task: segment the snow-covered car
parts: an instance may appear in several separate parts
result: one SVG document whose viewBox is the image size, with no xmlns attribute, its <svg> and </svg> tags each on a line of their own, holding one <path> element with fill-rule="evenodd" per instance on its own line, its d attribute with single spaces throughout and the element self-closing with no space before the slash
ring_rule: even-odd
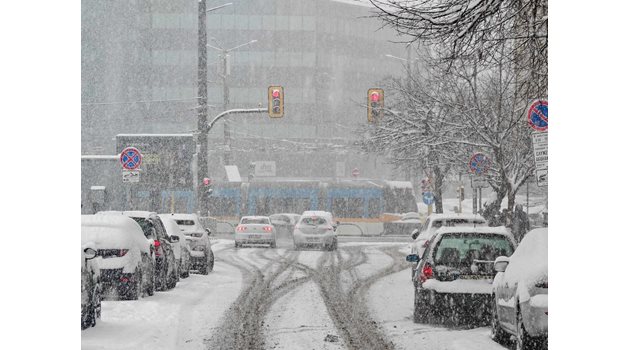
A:
<svg viewBox="0 0 630 350">
<path fill-rule="evenodd" d="M 206 275 L 213 270 L 214 264 L 214 257 L 209 236 L 209 230 L 203 228 L 197 215 L 198 214 L 192 214 L 174 213 L 172 214 L 168 214 L 177 224 L 186 238 L 190 250 L 191 258 L 191 269 L 199 271 L 199 274 Z"/>
<path fill-rule="evenodd" d="M 465 318 L 472 318 L 471 323 L 484 323 L 490 320 L 492 300 L 492 285 L 495 274 L 493 266 L 497 257 L 511 255 L 516 245 L 512 234 L 504 227 L 441 227 L 430 240 L 421 258 L 416 254 L 407 255 L 407 261 L 419 263 L 415 278 L 418 282 L 414 284 L 414 322 L 422 323 L 434 320 L 458 323 Z"/>
<path fill-rule="evenodd" d="M 337 239 L 336 226 L 334 223 L 332 215 L 330 212 L 322 211 L 305 211 L 300 218 L 294 229 L 293 234 L 294 248 L 299 249 L 306 246 L 314 246 L 329 250 L 337 250 Z"/>
<path fill-rule="evenodd" d="M 418 212 L 409 212 L 401 215 L 399 220 L 397 220 L 383 223 L 383 235 L 407 235 L 411 233 L 414 229 L 421 229 L 423 222 Z"/>
<path fill-rule="evenodd" d="M 276 229 L 277 233 L 284 232 L 290 235 L 292 232 L 294 227 L 299 219 L 301 215 L 300 214 L 284 213 L 280 213 L 278 214 L 274 214 L 269 216 L 271 223 Z"/>
<path fill-rule="evenodd" d="M 177 240 L 173 242 L 173 250 L 177 264 L 178 276 L 184 278 L 189 276 L 191 262 L 190 261 L 190 249 L 180 228 L 170 214 L 159 214 L 165 227 L 167 233 L 171 239 L 175 236 L 178 236 Z"/>
<path fill-rule="evenodd" d="M 268 244 L 270 248 L 275 248 L 277 241 L 276 228 L 272 225 L 269 217 L 265 216 L 243 216 L 235 229 L 235 247 L 237 248 L 247 244 Z"/>
<path fill-rule="evenodd" d="M 410 246 L 410 254 L 422 255 L 430 239 L 440 227 L 483 227 L 487 226 L 487 221 L 482 216 L 477 214 L 449 213 L 430 214 L 424 223 L 418 231 L 415 230 L 411 231 L 411 237 L 413 241 Z M 411 271 L 412 281 L 415 274 L 416 274 L 417 264 L 413 264 L 411 267 Z"/>
<path fill-rule="evenodd" d="M 499 343 L 506 343 L 511 335 L 516 336 L 516 349 L 529 349 L 538 348 L 547 343 L 548 326 L 548 241 L 547 228 L 537 228 L 526 234 L 515 251 L 510 257 L 500 256 L 495 260 L 494 267 L 497 272 L 493 285 L 493 294 L 494 298 L 492 318 L 492 338 Z"/>
<path fill-rule="evenodd" d="M 108 215 L 113 216 L 120 215 L 129 217 L 139 224 L 148 242 L 154 253 L 156 281 L 156 290 L 163 291 L 174 288 L 178 280 L 177 265 L 173 250 L 173 244 L 180 239 L 177 237 L 169 237 L 163 224 L 157 213 L 146 211 L 102 211 L 97 213 L 99 215 Z"/>
<path fill-rule="evenodd" d="M 93 242 L 84 243 L 82 241 L 81 260 L 81 329 L 85 329 L 96 325 L 96 319 L 100 318 L 101 314 L 101 297 L 102 292 L 100 280 L 100 270 L 96 258 L 98 253 Z"/>
<path fill-rule="evenodd" d="M 121 298 L 136 300 L 145 292 L 149 295 L 153 295 L 154 289 L 154 263 L 149 246 L 140 226 L 133 220 L 124 216 L 94 215 L 82 215 L 81 222 L 81 236 L 82 242 L 91 242 L 99 255 L 100 280 L 104 291 L 114 290 Z"/>
</svg>

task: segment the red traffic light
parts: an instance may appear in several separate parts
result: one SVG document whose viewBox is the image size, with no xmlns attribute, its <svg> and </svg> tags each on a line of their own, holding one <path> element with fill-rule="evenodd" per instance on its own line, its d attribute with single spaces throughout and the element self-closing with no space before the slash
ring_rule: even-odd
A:
<svg viewBox="0 0 630 350">
<path fill-rule="evenodd" d="M 380 99 L 380 94 L 377 92 L 372 92 L 371 95 L 371 101 L 376 102 L 378 102 Z"/>
<path fill-rule="evenodd" d="M 280 96 L 280 91 L 278 89 L 274 89 L 273 91 L 272 89 L 272 97 L 277 98 Z"/>
</svg>

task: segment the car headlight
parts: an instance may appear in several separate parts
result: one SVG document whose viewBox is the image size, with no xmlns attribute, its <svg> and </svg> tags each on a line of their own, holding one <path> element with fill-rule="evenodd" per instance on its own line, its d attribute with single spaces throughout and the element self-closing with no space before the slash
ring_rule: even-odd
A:
<svg viewBox="0 0 630 350">
<path fill-rule="evenodd" d="M 191 249 L 194 251 L 199 251 L 203 252 L 205 249 L 205 247 L 203 246 L 196 246 Z"/>
</svg>

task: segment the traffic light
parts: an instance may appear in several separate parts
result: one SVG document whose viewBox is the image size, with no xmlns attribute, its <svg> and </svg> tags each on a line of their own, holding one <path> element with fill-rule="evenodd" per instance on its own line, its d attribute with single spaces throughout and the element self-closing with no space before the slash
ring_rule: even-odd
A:
<svg viewBox="0 0 630 350">
<path fill-rule="evenodd" d="M 368 122 L 373 123 L 378 119 L 382 119 L 384 112 L 384 90 L 379 88 L 372 88 L 368 90 Z"/>
<path fill-rule="evenodd" d="M 284 95 L 282 86 L 269 86 L 268 91 L 268 111 L 269 117 L 274 118 L 279 118 L 283 117 L 284 113 Z"/>
</svg>

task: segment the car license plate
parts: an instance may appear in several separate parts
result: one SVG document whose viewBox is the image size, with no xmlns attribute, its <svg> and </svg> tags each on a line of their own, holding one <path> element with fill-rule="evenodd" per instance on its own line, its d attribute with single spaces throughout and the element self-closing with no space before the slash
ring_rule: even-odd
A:
<svg viewBox="0 0 630 350">
<path fill-rule="evenodd" d="M 319 238 L 311 238 L 309 237 L 305 239 L 307 240 L 305 241 L 310 242 L 319 242 Z"/>
<path fill-rule="evenodd" d="M 250 235 L 249 238 L 254 239 L 260 239 L 261 237 L 261 235 Z"/>
</svg>

